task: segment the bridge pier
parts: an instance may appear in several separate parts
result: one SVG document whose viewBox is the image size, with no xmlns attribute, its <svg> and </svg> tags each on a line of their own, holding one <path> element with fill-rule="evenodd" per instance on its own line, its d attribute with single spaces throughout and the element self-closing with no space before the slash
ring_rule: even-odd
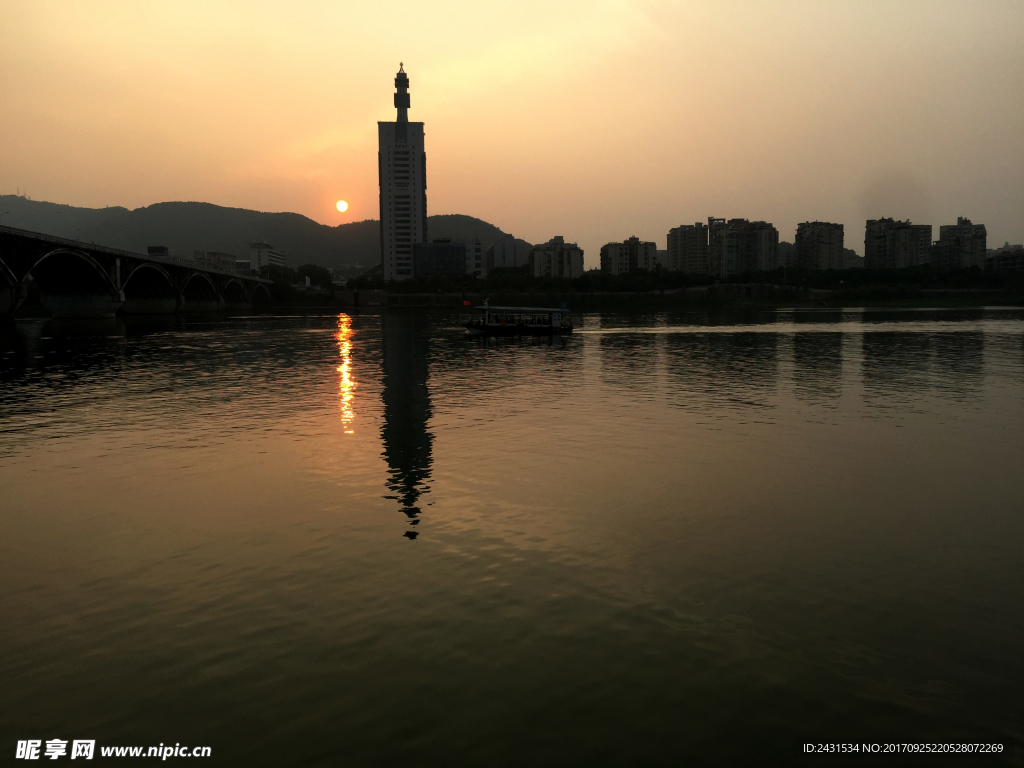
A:
<svg viewBox="0 0 1024 768">
<path fill-rule="evenodd" d="M 27 292 L 24 286 L 2 260 L 0 260 L 0 316 L 6 315 L 13 316 L 14 312 L 26 297 Z"/>
<path fill-rule="evenodd" d="M 7 286 L 0 286 L 0 315 L 12 315 L 23 299 L 23 292 L 19 288 Z"/>
</svg>

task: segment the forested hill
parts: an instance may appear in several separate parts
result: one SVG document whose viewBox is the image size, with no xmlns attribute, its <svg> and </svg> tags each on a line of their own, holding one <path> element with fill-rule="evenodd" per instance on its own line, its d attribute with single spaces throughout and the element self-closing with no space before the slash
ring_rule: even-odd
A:
<svg viewBox="0 0 1024 768">
<path fill-rule="evenodd" d="M 311 263 L 330 268 L 358 265 L 368 269 L 380 262 L 379 221 L 369 220 L 330 227 L 295 213 L 269 213 L 196 202 L 166 202 L 132 210 L 121 207 L 94 209 L 30 200 L 23 196 L 0 195 L 0 224 L 142 253 L 150 244 L 170 247 L 172 255 L 191 257 L 196 250 L 230 253 L 240 257 L 248 255 L 248 243 L 262 239 L 287 255 L 291 266 Z M 479 238 L 485 248 L 505 233 L 497 227 L 468 215 L 428 216 L 429 238 Z M 516 244 L 530 248 L 523 240 Z"/>
</svg>

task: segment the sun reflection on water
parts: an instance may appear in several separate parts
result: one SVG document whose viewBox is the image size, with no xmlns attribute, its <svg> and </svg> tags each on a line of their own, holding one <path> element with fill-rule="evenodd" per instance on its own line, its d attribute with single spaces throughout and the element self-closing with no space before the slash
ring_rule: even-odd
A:
<svg viewBox="0 0 1024 768">
<path fill-rule="evenodd" d="M 351 339 L 354 333 L 351 327 L 351 317 L 344 313 L 338 315 L 338 331 L 336 335 L 341 363 L 337 369 L 339 373 L 339 406 L 341 414 L 341 420 L 345 434 L 351 434 L 355 432 L 351 427 L 355 416 L 353 408 L 354 391 L 357 385 L 352 376 L 351 352 L 352 346 Z"/>
</svg>

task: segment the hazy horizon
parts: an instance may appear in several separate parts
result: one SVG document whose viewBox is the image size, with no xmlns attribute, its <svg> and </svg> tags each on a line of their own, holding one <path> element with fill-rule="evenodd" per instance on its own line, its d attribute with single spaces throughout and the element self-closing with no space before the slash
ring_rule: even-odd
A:
<svg viewBox="0 0 1024 768">
<path fill-rule="evenodd" d="M 393 76 L 402 60 L 411 80 L 411 119 L 425 122 L 429 213 L 474 215 L 532 243 L 561 235 L 582 245 L 592 267 L 601 244 L 635 235 L 664 247 L 668 228 L 714 216 L 771 220 L 789 242 L 799 221 L 819 219 L 844 223 L 846 246 L 862 254 L 864 219 L 891 216 L 939 226 L 965 216 L 988 227 L 990 246 L 1024 241 L 1024 63 L 1018 54 L 1024 3 L 994 1 L 975 3 L 710 3 L 608 2 L 592 4 L 523 2 L 510 7 L 448 2 L 429 6 L 304 4 L 298 7 L 203 4 L 52 3 L 16 5 L 5 10 L 0 88 L 10 116 L 0 126 L 0 193 L 84 207 L 138 207 L 179 200 L 266 211 L 293 211 L 330 226 L 378 217 L 376 121 L 393 119 Z M 339 198 L 351 203 L 345 215 L 333 208 Z"/>
</svg>

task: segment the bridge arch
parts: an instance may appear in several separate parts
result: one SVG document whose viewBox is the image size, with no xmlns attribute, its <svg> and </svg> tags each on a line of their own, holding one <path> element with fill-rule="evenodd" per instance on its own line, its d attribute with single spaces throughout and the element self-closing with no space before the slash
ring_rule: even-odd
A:
<svg viewBox="0 0 1024 768">
<path fill-rule="evenodd" d="M 172 314 L 178 309 L 178 296 L 171 275 L 160 265 L 149 263 L 140 263 L 131 272 L 123 284 L 124 302 L 123 313 L 132 315 L 139 314 Z"/>
<path fill-rule="evenodd" d="M 123 295 L 106 271 L 94 257 L 82 251 L 61 247 L 48 252 L 34 262 L 21 280 L 26 292 L 30 278 L 38 288 L 40 301 L 55 317 L 112 317 L 122 307 Z"/>
<path fill-rule="evenodd" d="M 221 293 L 226 304 L 239 305 L 244 305 L 250 303 L 243 284 L 238 279 L 230 279 L 222 286 Z"/>
<path fill-rule="evenodd" d="M 259 283 L 255 283 L 248 295 L 249 302 L 255 306 L 265 306 L 270 304 L 272 300 L 270 292 L 265 284 Z"/>
<path fill-rule="evenodd" d="M 158 264 L 146 262 L 141 262 L 126 277 L 124 281 L 124 288 L 127 289 L 128 285 L 132 282 L 133 278 L 141 278 L 149 281 L 156 277 L 156 275 L 162 276 L 164 282 L 173 290 L 174 286 L 174 281 L 169 272 L 162 266 Z"/>
<path fill-rule="evenodd" d="M 39 286 L 41 292 L 48 294 L 94 294 L 107 293 L 115 296 L 120 292 L 107 273 L 95 258 L 84 252 L 66 248 L 57 248 L 47 253 L 34 262 L 26 273 L 25 277 L 31 276 Z"/>
<path fill-rule="evenodd" d="M 181 312 L 213 312 L 219 310 L 222 305 L 222 298 L 215 284 L 210 276 L 203 272 L 194 272 L 189 277 L 181 291 Z"/>
</svg>

